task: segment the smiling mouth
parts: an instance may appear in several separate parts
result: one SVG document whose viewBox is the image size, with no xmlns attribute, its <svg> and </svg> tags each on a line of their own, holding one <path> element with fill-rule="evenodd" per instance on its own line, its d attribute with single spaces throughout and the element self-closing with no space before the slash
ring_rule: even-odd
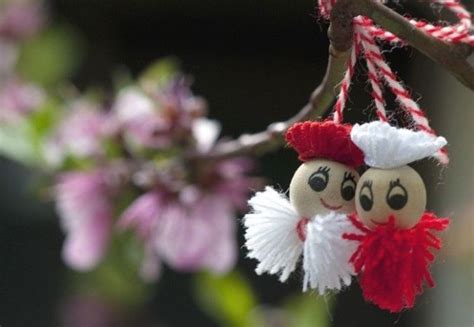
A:
<svg viewBox="0 0 474 327">
<path fill-rule="evenodd" d="M 330 210 L 334 210 L 333 211 L 341 209 L 343 206 L 344 205 L 336 206 L 332 206 L 328 204 L 321 198 L 320 197 L 320 201 L 322 205 L 326 208 Z"/>
<path fill-rule="evenodd" d="M 370 219 L 371 222 L 376 225 L 379 226 L 379 225 L 382 226 L 387 224 L 387 222 L 377 222 L 372 219 Z"/>
</svg>

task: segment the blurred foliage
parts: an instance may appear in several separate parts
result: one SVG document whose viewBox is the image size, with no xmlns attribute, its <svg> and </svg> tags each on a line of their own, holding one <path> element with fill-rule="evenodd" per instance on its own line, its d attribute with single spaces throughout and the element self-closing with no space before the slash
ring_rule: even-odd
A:
<svg viewBox="0 0 474 327">
<path fill-rule="evenodd" d="M 262 318 L 252 314 L 252 312 L 257 305 L 257 300 L 248 282 L 237 270 L 227 275 L 219 277 L 208 273 L 202 273 L 197 275 L 195 279 L 195 292 L 197 301 L 204 311 L 221 323 L 224 326 L 240 327 L 257 326 L 262 326 Z"/>
<path fill-rule="evenodd" d="M 82 43 L 77 33 L 70 27 L 61 25 L 52 27 L 46 30 L 38 36 L 27 41 L 23 46 L 17 65 L 19 73 L 27 80 L 38 83 L 44 87 L 50 87 L 57 86 L 69 78 L 78 66 L 83 53 Z"/>
<path fill-rule="evenodd" d="M 43 149 L 44 141 L 58 120 L 61 112 L 61 104 L 53 98 L 50 98 L 45 100 L 39 109 L 32 113 L 25 119 L 15 124 L 10 125 L 6 124 L 2 124 L 0 131 L 0 139 L 3 139 L 0 143 L 0 153 L 17 161 L 27 166 L 39 168 L 44 167 Z"/>
<path fill-rule="evenodd" d="M 26 135 L 28 134 L 29 126 L 28 122 L 25 121 L 20 124 L 7 126 L 8 125 L 0 127 L 0 138 L 3 142 L 0 142 L 0 153 L 7 157 L 26 165 L 34 165 L 39 158 L 35 157 L 33 147 L 30 139 Z"/>
<path fill-rule="evenodd" d="M 140 277 L 137 270 L 143 257 L 143 246 L 129 233 L 114 237 L 111 244 L 106 257 L 96 269 L 90 272 L 73 272 L 73 293 L 98 294 L 113 303 L 121 304 L 127 307 L 136 307 L 142 305 L 152 290 Z"/>
<path fill-rule="evenodd" d="M 329 314 L 333 300 L 333 298 L 316 296 L 315 294 L 302 294 L 289 299 L 286 304 L 285 307 L 287 311 L 291 316 L 292 326 L 303 327 L 325 327 L 330 326 L 330 316 Z"/>
<path fill-rule="evenodd" d="M 138 78 L 139 83 L 146 88 L 150 84 L 155 89 L 156 85 L 161 86 L 166 85 L 180 70 L 180 66 L 179 62 L 176 58 L 172 57 L 165 58 L 161 58 L 152 63 L 142 72 Z"/>
<path fill-rule="evenodd" d="M 51 132 L 58 121 L 62 107 L 61 103 L 55 99 L 51 98 L 48 98 L 37 111 L 31 114 L 26 121 L 29 127 L 28 130 L 28 134 L 26 138 L 33 146 L 33 151 L 35 158 L 37 158 L 40 163 L 43 163 L 44 158 L 42 158 L 43 148 L 45 139 Z"/>
<path fill-rule="evenodd" d="M 330 318 L 329 314 L 333 300 L 331 296 L 325 298 L 312 294 L 295 295 L 284 302 L 281 306 L 273 308 L 262 306 L 247 279 L 236 270 L 228 275 L 219 277 L 208 273 L 200 273 L 195 279 L 195 293 L 197 301 L 203 310 L 218 321 L 222 326 L 241 327 L 283 326 L 308 327 L 326 327 L 330 325 Z"/>
</svg>

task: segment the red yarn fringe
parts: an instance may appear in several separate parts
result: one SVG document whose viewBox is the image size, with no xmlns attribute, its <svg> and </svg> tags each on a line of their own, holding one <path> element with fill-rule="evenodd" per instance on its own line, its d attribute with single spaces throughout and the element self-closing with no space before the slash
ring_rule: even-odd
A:
<svg viewBox="0 0 474 327">
<path fill-rule="evenodd" d="M 405 308 L 413 308 L 416 295 L 422 294 L 424 281 L 430 287 L 435 286 L 429 267 L 435 258 L 430 249 L 440 249 L 442 245 L 441 240 L 432 232 L 445 230 L 449 224 L 449 220 L 437 218 L 433 213 L 425 212 L 417 225 L 410 229 L 400 229 L 395 226 L 395 218 L 391 216 L 388 223 L 378 226 L 373 230 L 368 229 L 359 221 L 355 215 L 350 216 L 353 225 L 364 234 L 343 234 L 345 239 L 359 242 L 359 246 L 350 259 L 354 266 L 356 273 L 360 274 L 359 281 L 365 300 L 391 312 L 399 312 Z"/>
<path fill-rule="evenodd" d="M 338 162 L 353 167 L 358 167 L 364 163 L 364 156 L 362 152 L 352 141 L 350 137 L 352 126 L 347 124 L 339 124 L 332 121 L 317 122 L 315 121 L 307 121 L 294 124 L 286 133 L 286 140 L 290 146 L 294 148 L 299 153 L 299 160 L 304 161 L 312 160 L 316 158 L 327 159 Z"/>
</svg>

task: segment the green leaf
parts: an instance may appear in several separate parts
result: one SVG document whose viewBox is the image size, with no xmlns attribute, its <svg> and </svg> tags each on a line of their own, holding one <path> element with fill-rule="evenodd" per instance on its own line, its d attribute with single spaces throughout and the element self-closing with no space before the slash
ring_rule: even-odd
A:
<svg viewBox="0 0 474 327">
<path fill-rule="evenodd" d="M 29 129 L 28 123 L 25 121 L 14 125 L 0 124 L 0 154 L 4 156 L 19 162 L 27 166 L 33 166 L 39 162 L 40 158 L 36 156 L 33 144 L 30 142 L 30 138 L 28 137 Z"/>
<path fill-rule="evenodd" d="M 78 65 L 82 54 L 82 48 L 78 36 L 71 28 L 63 26 L 57 26 L 49 29 L 40 35 L 27 41 L 22 49 L 17 66 L 18 70 L 23 77 L 27 80 L 35 82 L 45 87 L 55 86 L 60 82 L 70 77 Z"/>
<path fill-rule="evenodd" d="M 198 303 L 204 311 L 217 320 L 224 326 L 245 327 L 258 325 L 255 321 L 259 319 L 253 315 L 253 311 L 257 305 L 255 296 L 247 280 L 239 273 L 235 271 L 225 276 L 215 276 L 209 273 L 202 273 L 197 275 L 195 279 L 195 294 Z"/>
<path fill-rule="evenodd" d="M 141 73 L 138 79 L 140 83 L 144 89 L 149 89 L 150 85 L 155 86 L 160 86 L 164 85 L 177 74 L 180 66 L 178 62 L 175 58 L 168 57 L 168 58 L 159 59 L 153 63 Z"/>
<path fill-rule="evenodd" d="M 57 124 L 61 116 L 61 104 L 56 99 L 48 98 L 37 111 L 33 112 L 27 119 L 28 127 L 28 133 L 25 135 L 33 150 L 35 155 L 38 159 L 39 163 L 43 163 L 44 158 L 43 155 L 44 149 L 43 149 L 46 138 L 50 135 Z"/>
<path fill-rule="evenodd" d="M 104 149 L 106 155 L 108 159 L 112 159 L 119 158 L 124 155 L 123 154 L 122 149 L 119 143 L 114 139 L 110 139 L 106 138 L 108 139 L 103 140 L 102 145 Z"/>
<path fill-rule="evenodd" d="M 0 153 L 27 166 L 33 166 L 37 165 L 41 166 L 43 163 L 42 149 L 44 138 L 53 128 L 60 113 L 58 101 L 51 99 L 46 99 L 39 108 L 22 120 L 18 122 L 0 124 Z"/>
<path fill-rule="evenodd" d="M 291 318 L 292 326 L 299 327 L 326 327 L 330 326 L 330 318 L 329 314 L 332 301 L 332 298 L 325 298 L 311 294 L 304 294 L 290 298 L 284 306 Z"/>
<path fill-rule="evenodd" d="M 59 108 L 60 104 L 56 101 L 52 99 L 48 99 L 39 109 L 31 114 L 28 118 L 31 128 L 31 132 L 33 136 L 37 138 L 41 138 L 49 134 L 59 118 L 60 112 Z"/>
</svg>

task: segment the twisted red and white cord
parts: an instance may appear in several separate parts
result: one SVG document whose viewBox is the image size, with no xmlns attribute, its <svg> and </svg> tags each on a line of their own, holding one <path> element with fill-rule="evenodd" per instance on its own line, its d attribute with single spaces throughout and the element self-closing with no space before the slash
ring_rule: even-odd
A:
<svg viewBox="0 0 474 327">
<path fill-rule="evenodd" d="M 445 26 L 437 24 L 433 24 L 422 20 L 412 19 L 407 19 L 413 26 L 435 38 L 446 42 L 455 44 L 464 43 L 474 47 L 474 35 L 471 35 L 472 29 L 472 17 L 469 11 L 468 11 L 461 5 L 459 1 L 451 0 L 432 0 L 432 2 L 440 4 L 457 15 L 459 20 L 459 24 Z M 375 25 L 370 21 L 366 26 L 366 28 L 370 29 L 372 34 L 381 40 L 394 44 L 404 44 L 403 40 L 392 33 L 385 30 Z"/>
<path fill-rule="evenodd" d="M 470 34 L 472 30 L 472 17 L 469 11 L 468 11 L 462 6 L 458 0 L 432 0 L 432 3 L 436 3 L 440 4 L 457 15 L 459 22 L 458 24 L 445 26 L 437 24 L 433 24 L 422 20 L 412 19 L 407 19 L 413 26 L 421 30 L 435 38 L 450 43 L 463 43 L 474 46 L 474 35 Z M 371 23 L 365 27 L 370 29 L 372 34 L 381 40 L 394 44 L 404 44 L 403 40 L 392 33 Z M 320 15 L 328 20 L 331 11 L 337 0 L 318 0 Z"/>
<path fill-rule="evenodd" d="M 372 94 L 376 104 L 377 114 L 380 120 L 387 121 L 384 105 L 380 103 L 381 93 L 379 80 L 373 81 L 372 76 L 378 71 L 383 79 L 396 97 L 396 100 L 403 109 L 412 117 L 417 129 L 425 132 L 436 137 L 436 132 L 431 128 L 423 110 L 419 106 L 417 102 L 413 100 L 410 93 L 399 80 L 397 76 L 386 62 L 377 44 L 373 35 L 371 35 L 370 30 L 359 26 L 356 30 L 359 36 L 362 47 L 364 49 L 363 53 L 369 69 L 369 77 L 374 91 Z M 443 164 L 447 164 L 449 160 L 446 149 L 442 149 L 437 154 L 438 160 Z M 364 20 L 368 18 L 359 16 L 355 20 Z"/>
<path fill-rule="evenodd" d="M 370 52 L 370 47 L 374 45 L 376 46 L 373 36 L 366 37 L 371 34 L 370 33 L 369 29 L 365 29 L 363 25 L 356 24 L 356 22 L 363 21 L 365 17 L 357 16 L 354 20 L 354 24 L 355 42 L 357 42 L 361 45 L 366 61 L 368 72 L 368 78 L 370 82 L 372 88 L 372 92 L 371 94 L 375 104 L 376 109 L 376 113 L 379 119 L 380 120 L 386 122 L 388 121 L 385 108 L 385 102 L 383 96 L 383 84 L 380 78 L 380 74 L 378 68 L 377 70 L 378 65 L 376 61 L 370 56 L 365 55 Z"/>
<path fill-rule="evenodd" d="M 329 19 L 330 13 L 331 12 L 333 7 L 336 2 L 336 0 L 318 0 L 318 4 L 319 12 L 322 17 L 326 19 Z"/>
<path fill-rule="evenodd" d="M 334 110 L 333 120 L 338 123 L 343 122 L 343 112 L 346 105 L 358 55 L 362 54 L 366 62 L 368 71 L 368 77 L 371 87 L 377 115 L 380 121 L 388 121 L 383 94 L 383 80 L 396 97 L 397 102 L 403 110 L 407 112 L 412 119 L 417 129 L 434 136 L 436 132 L 430 127 L 429 122 L 423 111 L 397 76 L 386 62 L 376 41 L 377 39 L 393 43 L 403 43 L 403 41 L 395 35 L 377 26 L 367 17 L 359 16 L 354 18 L 354 42 L 341 85 L 341 89 L 336 102 Z M 410 23 L 436 38 L 451 43 L 466 43 L 474 46 L 474 36 L 470 35 L 472 28 L 471 14 L 456 0 L 432 0 L 433 3 L 439 3 L 456 14 L 459 19 L 459 24 L 451 26 L 434 25 L 426 22 L 410 19 Z M 321 16 L 328 18 L 336 0 L 319 0 Z M 447 164 L 449 160 L 446 149 L 442 149 L 437 154 L 438 160 L 443 164 Z"/>
<path fill-rule="evenodd" d="M 449 26 L 435 25 L 428 22 L 415 20 L 410 18 L 409 22 L 415 27 L 423 31 L 433 37 L 442 41 L 455 44 L 464 43 L 474 47 L 474 35 L 471 35 L 469 31 L 462 25 Z M 373 34 L 379 39 L 394 44 L 404 44 L 403 40 L 392 33 L 376 26 L 372 25 L 367 27 L 371 29 Z"/>
<path fill-rule="evenodd" d="M 341 83 L 341 88 L 335 104 L 334 109 L 333 121 L 339 124 L 343 122 L 343 111 L 345 107 L 348 97 L 350 87 L 355 70 L 355 67 L 359 50 L 359 46 L 358 42 L 354 42 L 351 51 L 347 64 L 347 69 L 344 75 L 343 79 Z"/>
</svg>

